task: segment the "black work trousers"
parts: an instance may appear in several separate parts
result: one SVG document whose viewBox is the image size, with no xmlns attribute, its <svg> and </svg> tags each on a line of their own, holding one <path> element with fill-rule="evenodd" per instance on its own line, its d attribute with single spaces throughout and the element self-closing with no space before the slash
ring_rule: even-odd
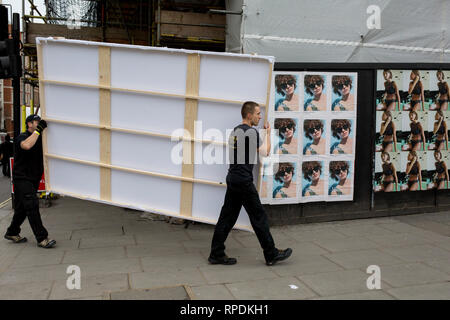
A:
<svg viewBox="0 0 450 320">
<path fill-rule="evenodd" d="M 7 230 L 7 235 L 14 236 L 19 235 L 21 229 L 20 227 L 27 217 L 37 242 L 40 242 L 44 240 L 48 237 L 48 233 L 44 226 L 43 226 L 39 210 L 39 201 L 36 194 L 39 186 L 39 181 L 33 182 L 26 180 L 16 180 L 14 183 L 14 215 L 10 226 Z"/>
<path fill-rule="evenodd" d="M 264 253 L 266 260 L 270 260 L 274 256 L 277 251 L 271 234 L 269 228 L 267 216 L 261 204 L 257 190 L 252 182 L 242 183 L 232 183 L 227 176 L 227 188 L 224 203 L 217 224 L 216 224 L 211 246 L 211 250 L 210 257 L 219 258 L 225 256 L 225 242 L 229 233 L 237 221 L 242 206 L 244 206 L 250 219 L 251 224 L 255 232 Z"/>
<path fill-rule="evenodd" d="M 10 170 L 9 163 L 9 159 L 8 157 L 8 161 L 4 162 L 2 162 L 2 172 L 4 176 L 6 176 L 10 177 Z"/>
</svg>

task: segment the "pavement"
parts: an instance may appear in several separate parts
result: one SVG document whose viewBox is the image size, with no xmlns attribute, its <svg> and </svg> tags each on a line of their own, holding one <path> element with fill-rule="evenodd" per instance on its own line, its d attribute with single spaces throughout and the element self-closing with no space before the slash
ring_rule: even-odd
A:
<svg viewBox="0 0 450 320">
<path fill-rule="evenodd" d="M 450 212 L 431 213 L 405 216 L 286 226 L 270 228 L 278 248 L 292 247 L 293 251 L 291 258 L 271 267 L 266 266 L 256 236 L 249 232 L 233 230 L 226 242 L 228 255 L 238 258 L 238 264 L 231 266 L 209 265 L 207 261 L 214 226 L 204 224 L 178 225 L 152 220 L 147 213 L 66 197 L 53 201 L 52 207 L 41 209 L 43 221 L 52 238 L 57 239 L 57 247 L 50 249 L 38 248 L 27 221 L 23 225 L 22 235 L 30 240 L 24 244 L 16 244 L 0 239 L 0 299 L 237 299 L 384 299 L 450 299 Z M 371 264 L 380 267 L 381 288 L 370 290 L 367 285 L 368 279 L 372 274 L 366 271 Z M 0 230 L 3 235 L 12 217 L 11 202 L 0 209 Z M 73 271 L 67 272 L 68 266 L 79 266 L 81 289 L 68 289 L 67 283 L 73 283 Z"/>
</svg>

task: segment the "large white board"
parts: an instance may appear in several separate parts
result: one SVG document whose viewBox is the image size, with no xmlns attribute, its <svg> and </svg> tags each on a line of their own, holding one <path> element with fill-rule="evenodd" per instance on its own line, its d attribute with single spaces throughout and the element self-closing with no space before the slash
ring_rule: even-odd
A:
<svg viewBox="0 0 450 320">
<path fill-rule="evenodd" d="M 37 38 L 42 116 L 48 121 L 49 125 L 43 136 L 46 189 L 52 192 L 115 205 L 139 209 L 169 216 L 215 224 L 220 213 L 226 189 L 225 177 L 228 169 L 226 149 L 227 138 L 231 130 L 241 122 L 240 111 L 243 102 L 251 100 L 260 104 L 264 113 L 269 101 L 269 90 L 274 57 L 182 50 L 47 38 Z M 251 230 L 249 219 L 243 208 L 236 227 Z M 193 164 L 180 161 L 190 155 L 195 160 Z M 214 155 L 212 162 L 208 155 Z"/>
</svg>

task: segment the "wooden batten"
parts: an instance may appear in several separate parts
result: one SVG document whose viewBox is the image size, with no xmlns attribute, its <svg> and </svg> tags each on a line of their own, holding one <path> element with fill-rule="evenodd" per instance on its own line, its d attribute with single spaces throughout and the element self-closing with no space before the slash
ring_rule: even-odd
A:
<svg viewBox="0 0 450 320">
<path fill-rule="evenodd" d="M 200 58 L 200 54 L 190 54 L 188 57 L 186 85 L 186 94 L 198 96 L 199 90 Z M 197 120 L 198 106 L 198 99 L 186 98 L 185 107 L 185 120 L 184 127 L 192 139 L 194 136 L 195 121 Z M 181 188 L 180 213 L 183 216 L 192 217 L 192 212 L 193 186 L 193 182 L 181 181 Z M 194 145 L 193 141 L 185 141 L 183 143 L 183 154 L 182 177 L 190 178 L 194 178 Z"/>
<path fill-rule="evenodd" d="M 269 74 L 268 78 L 267 91 L 265 109 L 264 118 L 264 122 L 263 127 L 266 122 L 267 122 L 268 118 L 270 98 L 272 80 L 273 64 L 274 63 L 269 63 Z M 260 161 L 258 172 L 257 187 L 258 193 L 260 192 L 262 176 L 262 161 Z"/>
<path fill-rule="evenodd" d="M 111 52 L 110 47 L 105 47 L 101 46 L 98 48 L 99 58 L 99 85 L 104 86 L 110 86 L 111 74 Z M 110 89 L 103 88 L 99 88 L 99 122 L 100 126 L 111 127 L 111 93 Z M 111 130 L 104 128 L 100 128 L 99 137 L 100 135 L 100 162 L 104 164 L 111 164 Z M 111 201 L 111 169 L 106 167 L 100 167 L 100 199 L 102 200 Z"/>
<path fill-rule="evenodd" d="M 43 60 L 42 45 L 37 43 L 38 72 L 39 76 L 39 96 L 41 115 L 44 120 L 46 118 L 45 95 L 45 84 L 42 80 L 44 77 L 44 69 Z M 51 190 L 50 178 L 48 162 L 48 158 L 46 156 L 47 151 L 48 153 L 47 134 L 46 129 L 42 134 L 43 158 L 44 168 L 44 172 L 45 188 L 47 191 Z"/>
</svg>

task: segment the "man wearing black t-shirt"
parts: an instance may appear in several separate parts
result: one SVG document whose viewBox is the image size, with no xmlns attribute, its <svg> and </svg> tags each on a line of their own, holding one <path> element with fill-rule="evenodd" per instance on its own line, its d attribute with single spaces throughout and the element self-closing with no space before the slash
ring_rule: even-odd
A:
<svg viewBox="0 0 450 320">
<path fill-rule="evenodd" d="M 257 126 L 261 118 L 260 106 L 256 102 L 249 101 L 244 103 L 241 110 L 242 124 L 238 125 L 230 136 L 229 145 L 230 149 L 230 167 L 226 178 L 227 188 L 224 203 L 214 233 L 211 246 L 211 251 L 208 261 L 212 264 L 232 265 L 238 261 L 234 258 L 228 257 L 225 253 L 225 242 L 229 233 L 236 222 L 243 205 L 249 216 L 250 221 L 262 248 L 267 265 L 273 265 L 277 262 L 287 259 L 292 254 L 292 249 L 279 250 L 275 246 L 269 227 L 266 214 L 261 204 L 258 193 L 253 183 L 253 167 L 257 162 L 257 152 L 264 156 L 270 154 L 270 127 L 267 122 L 264 127 L 266 130 L 265 143 L 261 144 L 259 134 L 253 126 Z"/>
<path fill-rule="evenodd" d="M 42 223 L 39 208 L 39 201 L 36 195 L 43 172 L 43 157 L 41 133 L 47 126 L 46 122 L 36 115 L 29 115 L 26 120 L 27 130 L 19 135 L 15 140 L 15 148 L 13 173 L 14 193 L 14 215 L 10 226 L 5 234 L 5 238 L 16 243 L 27 242 L 26 238 L 20 236 L 20 227 L 27 216 L 29 222 L 37 241 L 39 247 L 47 248 L 51 248 L 56 244 L 55 240 L 48 239 L 48 233 Z"/>
</svg>

